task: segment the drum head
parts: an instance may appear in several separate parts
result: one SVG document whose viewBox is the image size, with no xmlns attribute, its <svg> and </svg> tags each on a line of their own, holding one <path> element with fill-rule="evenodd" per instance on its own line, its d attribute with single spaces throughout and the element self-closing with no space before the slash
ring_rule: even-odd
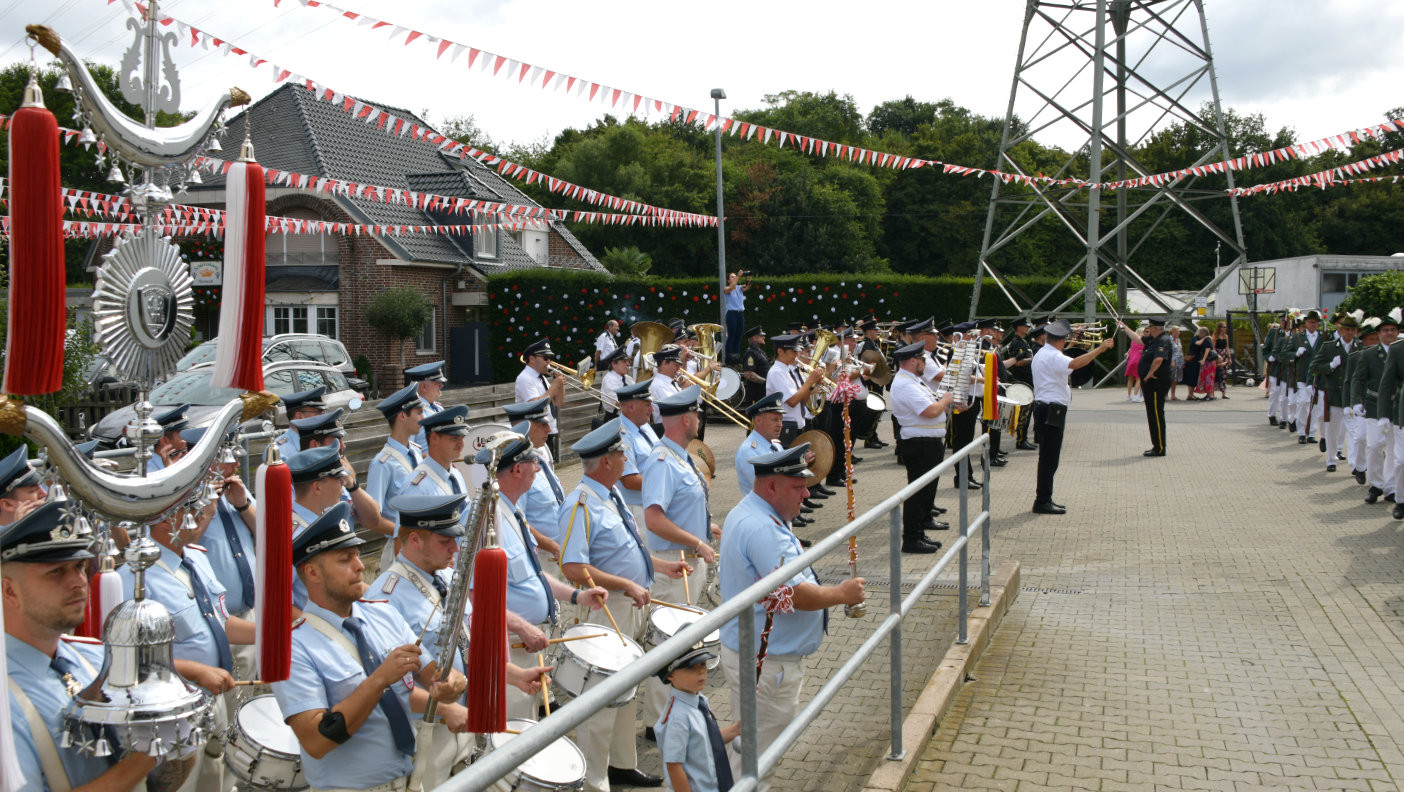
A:
<svg viewBox="0 0 1404 792">
<path fill-rule="evenodd" d="M 573 626 L 565 631 L 564 638 L 605 633 L 602 637 L 573 641 L 560 644 L 563 650 L 578 657 L 581 661 L 592 666 L 613 672 L 617 672 L 644 653 L 637 643 L 625 636 L 623 646 L 620 642 L 620 635 L 608 626 L 593 624 L 581 624 Z"/>
<path fill-rule="evenodd" d="M 674 636 L 682 629 L 698 620 L 704 615 L 706 611 L 687 611 L 679 609 L 666 607 L 657 607 L 650 615 L 650 620 L 659 631 L 670 637 Z M 719 642 L 720 638 L 719 630 L 714 630 L 703 639 L 703 644 L 711 644 Z"/>
<path fill-rule="evenodd" d="M 720 400 L 728 401 L 742 389 L 742 381 L 739 373 L 733 369 L 727 368 L 722 368 L 717 373 L 719 380 L 715 396 Z"/>
<path fill-rule="evenodd" d="M 299 745 L 295 733 L 285 722 L 274 695 L 266 694 L 248 699 L 237 711 L 237 724 L 239 731 L 251 737 L 257 744 L 265 749 L 291 756 L 299 756 Z"/>
<path fill-rule="evenodd" d="M 1034 400 L 1034 394 L 1033 390 L 1030 386 L 1020 383 L 1007 383 L 1005 390 L 1005 398 L 1019 406 L 1027 406 L 1032 404 Z"/>
<path fill-rule="evenodd" d="M 869 392 L 866 398 L 865 403 L 867 407 L 875 412 L 884 412 L 887 408 L 887 402 L 881 394 L 874 392 Z"/>
<path fill-rule="evenodd" d="M 536 781 L 564 789 L 578 782 L 585 777 L 585 762 L 583 754 L 568 738 L 563 737 L 551 743 L 539 752 L 525 760 L 517 767 L 522 774 Z M 488 739 L 493 750 L 500 749 L 519 735 L 503 732 L 489 735 Z M 506 727 L 524 734 L 538 723 L 533 719 L 508 719 Z"/>
</svg>

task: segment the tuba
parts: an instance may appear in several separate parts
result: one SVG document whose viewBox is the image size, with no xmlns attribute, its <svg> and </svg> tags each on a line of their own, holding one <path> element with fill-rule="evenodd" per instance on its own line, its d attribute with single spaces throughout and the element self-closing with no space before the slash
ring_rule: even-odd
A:
<svg viewBox="0 0 1404 792">
<path fill-rule="evenodd" d="M 724 331 L 721 325 L 706 323 L 691 324 L 688 329 L 698 335 L 698 345 L 693 354 L 710 362 L 717 360 L 717 353 L 716 336 Z"/>
<path fill-rule="evenodd" d="M 816 334 L 815 343 L 811 351 L 809 364 L 797 363 L 797 367 L 807 375 L 813 368 L 822 366 L 822 360 L 828 349 L 838 344 L 839 340 L 836 334 L 827 330 L 819 330 Z M 807 409 L 814 415 L 821 413 L 830 396 L 836 388 L 836 383 L 825 376 L 815 387 L 806 403 Z"/>
<path fill-rule="evenodd" d="M 651 373 L 653 366 L 652 356 L 661 349 L 663 345 L 671 342 L 674 336 L 673 330 L 665 325 L 656 322 L 642 321 L 634 324 L 630 330 L 631 335 L 640 341 L 636 379 L 643 379 L 645 374 Z"/>
</svg>

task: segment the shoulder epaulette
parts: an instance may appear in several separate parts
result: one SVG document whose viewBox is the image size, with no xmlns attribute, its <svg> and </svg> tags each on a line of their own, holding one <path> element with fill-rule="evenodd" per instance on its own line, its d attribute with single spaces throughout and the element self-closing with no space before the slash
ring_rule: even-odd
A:
<svg viewBox="0 0 1404 792">
<path fill-rule="evenodd" d="M 417 486 L 423 481 L 427 474 L 427 471 L 422 470 L 411 480 L 410 484 Z"/>
<path fill-rule="evenodd" d="M 378 456 L 376 461 L 383 463 L 387 463 L 390 457 L 388 450 L 384 452 Z"/>
<path fill-rule="evenodd" d="M 296 629 L 302 625 L 306 622 L 306 617 L 298 617 L 292 624 L 290 629 Z"/>
<path fill-rule="evenodd" d="M 667 723 L 673 706 L 676 701 L 676 698 L 670 696 L 668 707 L 664 712 L 660 721 L 662 723 Z"/>
<path fill-rule="evenodd" d="M 749 445 L 753 448 L 758 448 L 758 446 L 755 440 L 751 440 Z"/>
<path fill-rule="evenodd" d="M 658 450 L 656 458 L 660 461 L 665 460 L 667 455 L 667 448 L 660 446 Z"/>
<path fill-rule="evenodd" d="M 206 553 L 209 551 L 206 548 L 200 545 L 192 543 L 190 543 L 183 546 L 186 548 L 195 550 Z"/>
<path fill-rule="evenodd" d="M 70 643 L 75 643 L 101 646 L 103 642 L 99 639 L 82 636 L 65 634 L 60 636 L 61 640 Z"/>
<path fill-rule="evenodd" d="M 398 582 L 399 576 L 395 573 L 390 573 L 387 578 L 386 582 L 382 586 L 382 592 L 388 595 L 392 593 Z"/>
<path fill-rule="evenodd" d="M 579 494 L 578 504 L 584 506 L 588 499 L 588 492 L 582 489 Z"/>
<path fill-rule="evenodd" d="M 380 599 L 376 600 L 370 599 L 361 599 L 357 601 L 364 604 L 388 604 L 388 600 Z"/>
</svg>

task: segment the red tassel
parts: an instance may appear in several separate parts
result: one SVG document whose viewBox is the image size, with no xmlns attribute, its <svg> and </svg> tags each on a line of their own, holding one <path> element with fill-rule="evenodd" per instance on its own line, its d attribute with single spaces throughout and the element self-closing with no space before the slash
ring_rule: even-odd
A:
<svg viewBox="0 0 1404 792">
<path fill-rule="evenodd" d="M 100 583 L 101 573 L 96 573 L 90 577 L 90 590 L 84 620 L 77 631 L 77 635 L 83 637 L 101 639 L 102 634 Z"/>
<path fill-rule="evenodd" d="M 264 171 L 258 163 L 252 161 L 249 148 L 249 161 L 235 162 L 230 168 L 226 182 L 227 202 L 225 258 L 219 335 L 221 342 L 217 348 L 213 384 L 217 387 L 231 387 L 249 391 L 258 391 L 264 388 L 262 364 L 262 343 L 265 305 L 265 192 Z"/>
<path fill-rule="evenodd" d="M 100 571 L 92 576 L 90 583 L 90 593 L 84 621 L 79 630 L 79 636 L 101 639 L 107 615 L 125 599 L 121 578 L 112 567 L 112 560 L 103 558 L 99 561 Z"/>
<path fill-rule="evenodd" d="M 11 266 L 9 276 L 9 309 L 3 391 L 16 395 L 38 395 L 56 392 L 62 388 L 66 316 L 63 217 L 59 163 L 59 130 L 54 116 L 41 105 L 20 107 L 11 117 L 9 144 Z"/>
<path fill-rule="evenodd" d="M 501 548 L 489 545 L 478 552 L 473 569 L 473 606 L 467 668 L 467 700 L 469 704 L 466 730 L 477 733 L 496 733 L 506 730 L 506 660 L 509 654 L 506 613 L 506 597 L 508 574 L 507 556 Z"/>
<path fill-rule="evenodd" d="M 259 505 L 256 527 L 256 544 L 259 566 L 256 575 L 256 595 L 255 614 L 258 667 L 257 678 L 266 682 L 284 681 L 290 677 L 293 573 L 292 560 L 292 484 L 290 471 L 285 463 L 261 465 L 256 476 L 256 495 Z"/>
</svg>

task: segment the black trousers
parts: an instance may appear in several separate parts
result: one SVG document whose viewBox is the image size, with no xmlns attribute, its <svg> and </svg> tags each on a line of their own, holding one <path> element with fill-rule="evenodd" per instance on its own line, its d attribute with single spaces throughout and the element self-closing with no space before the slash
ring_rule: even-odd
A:
<svg viewBox="0 0 1404 792">
<path fill-rule="evenodd" d="M 954 451 L 962 448 L 973 440 L 978 421 L 979 412 L 973 405 L 960 413 L 953 413 L 948 422 L 948 438 L 950 448 Z M 958 485 L 957 478 L 953 472 L 951 482 L 953 487 Z M 972 463 L 972 474 L 978 465 Z"/>
<path fill-rule="evenodd" d="M 1162 454 L 1166 452 L 1166 429 L 1164 408 L 1165 398 L 1169 388 L 1148 388 L 1143 383 L 1143 393 L 1149 432 L 1153 451 Z"/>
<path fill-rule="evenodd" d="M 907 482 L 911 483 L 941 463 L 945 454 L 945 438 L 911 438 L 898 440 L 907 474 Z M 903 504 L 903 539 L 918 539 L 924 537 L 923 527 L 933 520 L 933 507 L 938 483 L 933 480 Z"/>
<path fill-rule="evenodd" d="M 1054 479 L 1059 465 L 1064 432 L 1064 426 L 1053 427 L 1047 424 L 1048 403 L 1035 401 L 1032 407 L 1033 418 L 1036 424 L 1035 439 L 1039 446 L 1035 504 L 1048 503 L 1052 501 Z"/>
<path fill-rule="evenodd" d="M 787 421 L 782 422 L 782 428 L 779 439 L 782 446 L 789 448 L 795 437 L 803 431 L 805 428 L 792 421 Z"/>
<path fill-rule="evenodd" d="M 827 474 L 824 482 L 830 486 L 844 486 L 846 479 L 845 450 L 843 431 L 842 405 L 838 403 L 827 403 L 823 411 L 811 421 L 815 427 L 828 435 L 835 448 L 833 465 Z M 857 442 L 859 438 L 855 437 L 853 441 Z"/>
</svg>

